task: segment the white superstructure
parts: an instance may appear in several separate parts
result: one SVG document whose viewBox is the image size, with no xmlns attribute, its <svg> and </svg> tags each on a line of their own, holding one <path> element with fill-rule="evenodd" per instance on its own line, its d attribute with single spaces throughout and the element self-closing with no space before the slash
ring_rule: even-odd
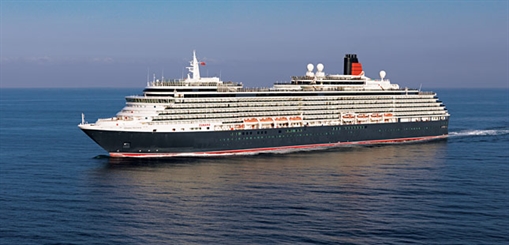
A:
<svg viewBox="0 0 509 245">
<path fill-rule="evenodd" d="M 223 82 L 217 77 L 200 77 L 200 63 L 193 51 L 193 58 L 188 69 L 190 73 L 186 79 L 172 80 L 155 80 L 148 83 L 142 95 L 126 96 L 126 106 L 112 118 L 99 119 L 94 123 L 80 123 L 81 129 L 98 129 L 110 131 L 169 132 L 220 131 L 254 129 L 311 127 L 329 125 L 352 125 L 445 120 L 449 117 L 448 112 L 438 99 L 435 93 L 419 91 L 415 89 L 400 89 L 398 85 L 385 78 L 385 71 L 380 71 L 380 79 L 372 79 L 365 76 L 363 71 L 356 70 L 356 74 L 325 74 L 323 64 L 317 64 L 315 73 L 313 64 L 308 64 L 305 76 L 294 76 L 289 83 L 276 83 L 272 88 L 244 88 L 241 83 Z"/>
</svg>

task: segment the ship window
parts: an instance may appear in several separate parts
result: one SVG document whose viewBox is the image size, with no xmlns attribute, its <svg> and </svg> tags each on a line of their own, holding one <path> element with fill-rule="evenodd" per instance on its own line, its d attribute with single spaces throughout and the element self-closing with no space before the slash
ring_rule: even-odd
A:
<svg viewBox="0 0 509 245">
<path fill-rule="evenodd" d="M 123 145 L 124 150 L 125 149 L 129 149 L 130 147 L 130 142 L 124 142 Z"/>
</svg>

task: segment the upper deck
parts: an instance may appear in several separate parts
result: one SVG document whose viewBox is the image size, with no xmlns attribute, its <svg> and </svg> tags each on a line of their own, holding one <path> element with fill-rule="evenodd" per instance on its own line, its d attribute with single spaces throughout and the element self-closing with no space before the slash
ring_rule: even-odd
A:
<svg viewBox="0 0 509 245">
<path fill-rule="evenodd" d="M 201 77 L 199 67 L 202 62 L 198 62 L 195 52 L 193 52 L 193 59 L 187 68 L 190 72 L 185 79 L 154 80 L 147 83 L 147 87 L 144 90 L 144 96 L 161 96 L 184 97 L 192 94 L 209 93 L 267 93 L 272 94 L 282 92 L 296 92 L 300 91 L 304 92 L 321 91 L 379 91 L 400 90 L 398 84 L 391 84 L 389 80 L 385 79 L 385 71 L 380 71 L 380 79 L 372 79 L 365 76 L 363 71 L 359 70 L 360 63 L 349 64 L 357 69 L 350 68 L 350 72 L 345 70 L 345 74 L 325 74 L 323 64 L 318 64 L 316 73 L 313 71 L 314 67 L 311 63 L 307 65 L 307 72 L 302 76 L 292 76 L 290 82 L 280 82 L 274 83 L 273 87 L 263 87 L 245 88 L 242 83 L 232 82 L 223 82 L 217 77 Z M 193 95 L 194 98 L 201 95 Z"/>
</svg>

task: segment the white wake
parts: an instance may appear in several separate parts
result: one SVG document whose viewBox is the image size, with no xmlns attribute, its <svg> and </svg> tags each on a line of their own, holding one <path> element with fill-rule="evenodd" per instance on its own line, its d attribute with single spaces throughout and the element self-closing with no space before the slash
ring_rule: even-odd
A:
<svg viewBox="0 0 509 245">
<path fill-rule="evenodd" d="M 453 137 L 470 136 L 492 136 L 509 134 L 509 129 L 493 129 L 489 130 L 464 130 L 456 132 L 449 132 L 449 137 Z"/>
</svg>

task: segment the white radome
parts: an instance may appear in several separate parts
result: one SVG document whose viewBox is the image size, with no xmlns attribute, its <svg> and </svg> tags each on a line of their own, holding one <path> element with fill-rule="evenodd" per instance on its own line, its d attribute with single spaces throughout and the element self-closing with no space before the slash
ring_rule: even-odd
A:
<svg viewBox="0 0 509 245">
<path fill-rule="evenodd" d="M 381 70 L 379 74 L 382 81 L 385 77 L 386 75 L 386 72 L 383 70 Z"/>
<path fill-rule="evenodd" d="M 318 63 L 320 64 L 317 64 L 317 70 L 318 72 L 322 72 L 324 68 L 324 65 L 322 63 Z"/>
<path fill-rule="evenodd" d="M 314 65 L 310 63 L 307 65 L 307 68 L 308 72 L 312 72 L 314 68 Z"/>
</svg>

